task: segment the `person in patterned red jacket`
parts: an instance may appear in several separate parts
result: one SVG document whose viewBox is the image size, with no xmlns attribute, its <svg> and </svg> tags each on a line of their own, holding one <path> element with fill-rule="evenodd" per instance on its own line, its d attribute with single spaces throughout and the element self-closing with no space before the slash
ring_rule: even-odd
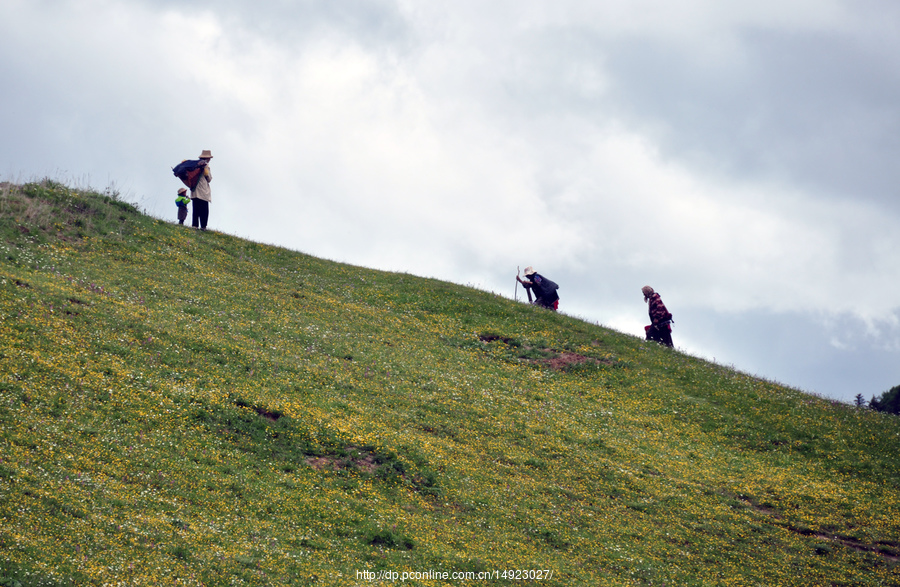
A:
<svg viewBox="0 0 900 587">
<path fill-rule="evenodd" d="M 649 286 L 644 286 L 641 290 L 644 296 L 644 301 L 648 303 L 648 309 L 651 325 L 645 327 L 646 335 L 646 339 L 658 342 L 672 348 L 673 344 L 671 333 L 672 314 L 668 311 L 659 294 L 655 292 L 653 288 Z"/>
</svg>

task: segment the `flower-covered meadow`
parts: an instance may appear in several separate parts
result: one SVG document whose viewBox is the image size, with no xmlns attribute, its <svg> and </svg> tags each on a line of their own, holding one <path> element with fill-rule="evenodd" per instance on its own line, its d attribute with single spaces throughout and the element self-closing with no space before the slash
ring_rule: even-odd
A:
<svg viewBox="0 0 900 587">
<path fill-rule="evenodd" d="M 145 216 L 117 198 L 45 183 L 0 189 L 0 585 L 389 585 L 379 572 L 418 573 L 407 585 L 516 584 L 499 574 L 509 570 L 548 570 L 536 584 L 554 585 L 900 585 L 900 420 L 828 401 L 591 324 L 455 284 L 344 265 L 214 232 L 200 232 Z M 427 572 L 462 574 L 449 580 Z"/>
</svg>

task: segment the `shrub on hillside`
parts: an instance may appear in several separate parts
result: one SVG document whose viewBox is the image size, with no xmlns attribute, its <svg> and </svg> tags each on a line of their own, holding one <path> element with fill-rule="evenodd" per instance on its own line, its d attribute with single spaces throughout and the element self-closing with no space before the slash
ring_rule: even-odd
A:
<svg viewBox="0 0 900 587">
<path fill-rule="evenodd" d="M 898 385 L 885 392 L 879 397 L 873 397 L 869 403 L 870 407 L 875 410 L 885 412 L 896 414 L 900 414 L 900 385 Z"/>
</svg>

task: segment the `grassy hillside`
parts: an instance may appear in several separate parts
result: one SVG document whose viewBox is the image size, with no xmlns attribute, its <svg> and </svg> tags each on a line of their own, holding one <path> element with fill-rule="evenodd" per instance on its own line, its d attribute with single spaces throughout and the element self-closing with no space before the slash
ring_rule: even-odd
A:
<svg viewBox="0 0 900 587">
<path fill-rule="evenodd" d="M 541 585 L 900 585 L 900 418 L 826 401 L 578 320 L 454 284 L 339 264 L 213 232 L 204 233 L 147 217 L 119 199 L 47 182 L 0 189 L 0 585 L 378 585 L 521 584 L 521 571 Z"/>
</svg>

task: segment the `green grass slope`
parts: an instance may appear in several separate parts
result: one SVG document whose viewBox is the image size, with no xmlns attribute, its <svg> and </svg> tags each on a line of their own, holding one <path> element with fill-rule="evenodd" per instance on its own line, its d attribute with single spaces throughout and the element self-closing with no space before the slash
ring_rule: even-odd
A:
<svg viewBox="0 0 900 587">
<path fill-rule="evenodd" d="M 823 400 L 588 323 L 465 287 L 433 280 L 348 266 L 214 232 L 203 233 L 147 217 L 117 198 L 46 182 L 0 189 L 0 585 L 465 585 L 530 583 L 544 585 L 900 585 L 900 457 L 900 419 Z"/>
</svg>

